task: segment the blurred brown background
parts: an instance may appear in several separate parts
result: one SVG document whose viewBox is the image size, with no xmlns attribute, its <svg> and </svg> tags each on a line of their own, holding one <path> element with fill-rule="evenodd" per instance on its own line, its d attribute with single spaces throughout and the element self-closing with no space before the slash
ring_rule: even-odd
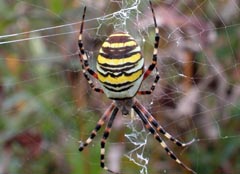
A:
<svg viewBox="0 0 240 174">
<path fill-rule="evenodd" d="M 108 35 L 118 28 L 125 29 L 137 39 L 142 46 L 147 65 L 151 60 L 154 36 L 153 22 L 148 2 L 135 0 L 127 1 L 80 1 L 72 0 L 32 1 L 1 0 L 0 5 L 0 123 L 0 174 L 30 174 L 34 173 L 45 174 L 77 174 L 84 173 L 91 174 L 106 173 L 99 166 L 101 133 L 88 148 L 82 152 L 78 152 L 78 140 L 85 140 L 110 102 L 105 96 L 92 91 L 83 77 L 78 59 L 77 48 L 78 31 L 84 4 L 87 6 L 86 22 L 84 34 L 84 45 L 91 57 L 90 64 L 94 67 L 95 57 L 102 43 Z M 176 137 L 183 141 L 188 141 L 195 137 L 196 142 L 186 149 L 182 149 L 167 141 L 168 144 L 180 159 L 198 173 L 216 173 L 233 174 L 240 173 L 240 158 L 238 154 L 240 145 L 240 132 L 239 128 L 240 114 L 240 68 L 239 64 L 240 58 L 240 15 L 240 3 L 236 0 L 213 1 L 215 0 L 177 1 L 172 0 L 164 1 L 157 0 L 153 2 L 161 37 L 158 68 L 160 72 L 161 78 L 154 93 L 150 96 L 139 98 L 164 128 Z M 115 122 L 114 127 L 107 144 L 108 166 L 115 166 L 125 173 L 139 173 L 140 168 L 123 156 L 136 147 L 124 137 L 124 133 L 133 133 L 122 123 L 123 119 L 120 114 Z M 150 134 L 148 139 L 144 155 L 149 158 L 148 170 L 150 174 L 161 173 L 187 173 L 184 169 L 167 156 L 165 152 Z M 149 77 L 141 88 L 148 88 L 154 77 Z M 113 152 L 122 157 L 119 161 L 112 161 Z M 125 17 L 115 13 L 121 11 L 122 7 L 127 8 Z M 142 125 L 136 121 L 136 126 Z M 121 24 L 126 21 L 126 25 Z"/>
</svg>

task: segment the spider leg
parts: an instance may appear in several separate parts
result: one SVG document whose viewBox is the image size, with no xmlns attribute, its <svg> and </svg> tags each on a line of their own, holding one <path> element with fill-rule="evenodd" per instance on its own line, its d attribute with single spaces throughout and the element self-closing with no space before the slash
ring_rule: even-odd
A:
<svg viewBox="0 0 240 174">
<path fill-rule="evenodd" d="M 97 124 L 95 128 L 91 133 L 88 139 L 83 143 L 80 141 L 79 151 L 81 151 L 88 145 L 89 145 L 97 134 L 97 133 L 105 122 L 110 116 L 111 115 L 115 114 L 113 112 L 116 107 L 115 103 L 113 102 L 105 112 L 102 117 L 101 117 L 97 123 Z"/>
<path fill-rule="evenodd" d="M 152 12 L 154 22 L 155 30 L 155 40 L 153 54 L 152 58 L 152 62 L 149 66 L 148 68 L 144 73 L 144 75 L 143 80 L 147 78 L 156 66 L 157 62 L 157 56 L 159 41 L 160 40 L 159 31 L 157 24 L 155 15 L 152 5 L 151 1 L 149 1 L 151 10 Z"/>
<path fill-rule="evenodd" d="M 117 174 L 118 173 L 114 172 L 107 167 L 105 165 L 105 146 L 107 138 L 108 138 L 111 131 L 112 125 L 115 118 L 119 109 L 116 106 L 113 111 L 106 127 L 104 131 L 103 138 L 102 136 L 101 143 L 101 150 L 100 163 L 101 167 L 109 172 Z"/>
<path fill-rule="evenodd" d="M 98 92 L 103 93 L 103 90 L 100 88 L 95 87 L 95 85 L 94 85 L 92 80 L 89 77 L 87 73 L 87 72 L 96 79 L 98 79 L 98 76 L 96 72 L 92 70 L 89 66 L 88 57 L 86 53 L 85 52 L 82 41 L 82 36 L 84 24 L 84 20 L 86 12 L 86 8 L 85 6 L 83 14 L 82 19 L 79 35 L 78 43 L 79 49 L 80 50 L 79 53 L 80 62 L 82 67 L 82 69 L 84 76 L 87 80 L 90 86 L 94 91 Z"/>
<path fill-rule="evenodd" d="M 156 74 L 155 79 L 150 89 L 151 90 L 142 91 L 138 91 L 137 94 L 140 95 L 150 95 L 155 89 L 156 85 L 160 78 L 158 69 L 156 68 L 158 67 L 155 67 L 156 71 Z"/>
<path fill-rule="evenodd" d="M 142 104 L 135 99 L 135 105 L 147 119 L 149 123 L 155 127 L 157 131 L 164 135 L 166 138 L 170 140 L 177 145 L 181 147 L 184 147 L 189 145 L 193 143 L 194 141 L 195 143 L 195 139 L 192 139 L 191 141 L 184 143 L 180 141 L 171 135 L 167 132 L 165 130 L 158 122 L 147 110 Z"/>
<path fill-rule="evenodd" d="M 160 144 L 171 158 L 176 161 L 176 162 L 187 170 L 191 172 L 192 173 L 196 174 L 196 172 L 194 171 L 179 160 L 177 156 L 171 151 L 172 150 L 168 148 L 166 143 L 164 142 L 156 131 L 149 122 L 147 118 L 147 117 L 144 112 L 142 112 L 141 108 L 139 106 L 138 102 L 134 102 L 136 103 L 133 106 L 133 108 L 143 122 L 146 129 L 150 130 L 149 131 Z"/>
</svg>

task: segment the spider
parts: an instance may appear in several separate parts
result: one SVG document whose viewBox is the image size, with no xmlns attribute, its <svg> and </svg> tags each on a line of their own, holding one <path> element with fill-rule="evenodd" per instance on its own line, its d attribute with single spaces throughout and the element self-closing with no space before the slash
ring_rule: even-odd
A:
<svg viewBox="0 0 240 174">
<path fill-rule="evenodd" d="M 150 113 L 135 97 L 137 95 L 148 95 L 153 92 L 160 77 L 156 66 L 157 62 L 157 54 L 160 37 L 155 15 L 151 1 L 149 2 L 152 13 L 155 29 L 155 40 L 153 52 L 152 61 L 146 70 L 144 70 L 144 59 L 142 56 L 140 47 L 132 36 L 125 32 L 117 32 L 110 35 L 105 41 L 99 51 L 96 66 L 97 72 L 96 72 L 90 68 L 88 60 L 88 56 L 85 52 L 82 39 L 83 30 L 86 11 L 86 7 L 84 7 L 80 29 L 78 44 L 80 50 L 79 53 L 79 57 L 84 76 L 92 89 L 97 92 L 104 93 L 108 98 L 113 100 L 113 101 L 99 120 L 90 135 L 84 143 L 80 141 L 79 151 L 81 151 L 92 142 L 97 133 L 106 121 L 107 123 L 101 142 L 100 166 L 107 171 L 115 173 L 105 165 L 105 144 L 110 134 L 113 122 L 120 109 L 123 115 L 128 115 L 132 107 L 143 123 L 145 127 L 161 145 L 169 156 L 184 168 L 192 173 L 197 173 L 182 162 L 179 159 L 167 146 L 159 134 L 160 133 L 177 145 L 181 147 L 187 146 L 193 143 L 194 139 L 186 143 L 182 143 L 167 132 L 164 129 Z M 140 90 L 141 83 L 149 76 L 154 69 L 156 70 L 156 76 L 150 89 L 145 91 Z M 99 83 L 101 87 L 96 87 L 90 76 L 96 79 Z"/>
</svg>

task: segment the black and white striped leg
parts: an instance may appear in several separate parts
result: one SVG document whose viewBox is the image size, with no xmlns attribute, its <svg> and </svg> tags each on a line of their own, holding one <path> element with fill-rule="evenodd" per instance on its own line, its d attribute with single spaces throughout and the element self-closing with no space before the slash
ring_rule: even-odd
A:
<svg viewBox="0 0 240 174">
<path fill-rule="evenodd" d="M 88 139 L 83 143 L 80 141 L 79 151 L 81 151 L 88 145 L 89 145 L 97 134 L 97 133 L 105 122 L 106 122 L 107 118 L 108 120 L 111 114 L 112 116 L 114 113 L 114 111 L 116 108 L 115 102 L 113 102 L 108 108 L 103 115 L 99 120 L 95 128 L 91 133 Z"/>
<path fill-rule="evenodd" d="M 100 88 L 96 87 L 93 82 L 89 77 L 87 74 L 86 69 L 85 71 L 84 66 L 85 65 L 81 64 L 82 66 L 82 71 L 84 76 L 91 88 L 95 91 L 100 93 L 104 93 L 104 91 Z"/>
<path fill-rule="evenodd" d="M 170 140 L 177 145 L 181 147 L 184 147 L 189 145 L 193 143 L 194 141 L 195 143 L 195 139 L 192 139 L 191 141 L 184 143 L 180 141 L 167 132 L 165 130 L 158 122 L 148 111 L 140 102 L 135 99 L 135 104 L 136 106 L 147 119 L 149 123 L 155 127 L 157 131 L 164 135 L 166 138 Z"/>
<path fill-rule="evenodd" d="M 90 68 L 88 61 L 88 57 L 86 53 L 85 52 L 82 41 L 82 36 L 84 24 L 84 20 L 86 12 L 86 8 L 85 6 L 83 14 L 82 19 L 79 35 L 78 44 L 80 52 L 79 53 L 79 57 L 82 68 L 82 69 L 84 76 L 87 80 L 90 86 L 94 91 L 98 92 L 103 93 L 103 90 L 100 88 L 95 87 L 95 85 L 94 85 L 92 80 L 89 77 L 87 73 L 87 72 L 96 79 L 98 79 L 98 77 L 97 73 Z"/>
<path fill-rule="evenodd" d="M 146 79 L 154 69 L 156 67 L 157 61 L 157 55 L 159 42 L 160 38 L 159 33 L 159 29 L 157 25 L 155 14 L 153 9 L 151 1 L 149 1 L 151 10 L 152 12 L 154 22 L 155 30 L 155 40 L 153 54 L 152 59 L 152 63 L 149 65 L 148 69 L 144 72 L 144 76 L 143 79 Z"/>
<path fill-rule="evenodd" d="M 108 138 L 111 131 L 112 125 L 115 118 L 119 109 L 116 107 L 115 107 L 109 120 L 104 132 L 103 136 L 101 140 L 101 149 L 100 164 L 102 168 L 112 173 L 115 173 L 116 174 L 116 172 L 114 172 L 107 167 L 105 165 L 105 146 L 107 138 Z"/>
<path fill-rule="evenodd" d="M 158 67 L 155 67 L 156 71 L 156 75 L 153 83 L 150 89 L 151 90 L 142 91 L 138 91 L 137 94 L 140 95 L 150 95 L 155 89 L 156 85 L 160 78 L 158 69 L 156 68 Z"/>
<path fill-rule="evenodd" d="M 168 148 L 166 144 L 161 138 L 157 132 L 148 121 L 148 120 L 145 115 L 140 109 L 138 104 L 137 105 L 135 101 L 135 105 L 134 103 L 133 108 L 143 122 L 145 126 L 145 128 L 149 130 L 149 131 L 160 144 L 171 158 L 176 161 L 176 162 L 187 170 L 191 172 L 192 173 L 196 174 L 196 172 L 194 171 L 179 160 L 177 156 Z"/>
</svg>

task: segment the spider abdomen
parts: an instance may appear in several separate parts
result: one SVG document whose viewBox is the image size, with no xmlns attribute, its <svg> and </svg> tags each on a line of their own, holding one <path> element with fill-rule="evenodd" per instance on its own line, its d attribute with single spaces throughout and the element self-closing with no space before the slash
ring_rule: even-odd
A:
<svg viewBox="0 0 240 174">
<path fill-rule="evenodd" d="M 97 58 L 97 70 L 98 78 L 104 91 L 108 98 L 115 99 L 122 99 L 131 98 L 135 96 L 140 86 L 143 79 L 143 74 L 144 60 L 142 56 L 140 48 L 134 39 L 130 35 L 126 33 L 121 32 L 119 33 L 115 33 L 109 36 L 103 44 L 100 49 L 99 54 Z"/>
</svg>

